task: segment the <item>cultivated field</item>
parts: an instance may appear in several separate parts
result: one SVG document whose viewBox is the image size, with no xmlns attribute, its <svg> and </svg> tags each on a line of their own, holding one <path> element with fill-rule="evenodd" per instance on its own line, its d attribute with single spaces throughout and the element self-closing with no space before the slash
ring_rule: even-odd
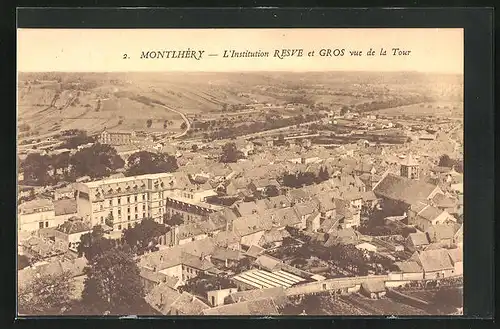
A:
<svg viewBox="0 0 500 329">
<path fill-rule="evenodd" d="M 453 76 L 432 76 L 416 73 L 392 73 L 334 72 L 314 73 L 258 72 L 253 73 L 20 73 L 18 91 L 18 124 L 31 135 L 42 136 L 68 129 L 83 129 L 93 133 L 106 127 L 125 130 L 136 129 L 155 132 L 177 133 L 181 131 L 180 126 L 183 121 L 180 115 L 154 104 L 158 102 L 192 117 L 202 114 L 237 114 L 230 106 L 260 103 L 279 105 L 290 103 L 316 104 L 324 109 L 337 110 L 344 106 L 417 98 L 435 94 L 428 82 L 441 81 L 447 86 L 450 94 L 436 95 L 436 101 L 443 103 L 441 112 L 417 105 L 380 111 L 403 113 L 407 115 L 450 115 L 444 104 L 461 86 L 461 79 Z M 277 114 L 284 116 L 294 115 L 289 109 Z M 146 123 L 150 118 L 152 125 L 147 128 Z"/>
</svg>

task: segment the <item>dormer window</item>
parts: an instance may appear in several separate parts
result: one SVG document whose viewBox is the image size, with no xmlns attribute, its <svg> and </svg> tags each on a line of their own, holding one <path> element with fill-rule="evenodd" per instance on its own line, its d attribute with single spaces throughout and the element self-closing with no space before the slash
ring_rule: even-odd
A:
<svg viewBox="0 0 500 329">
<path fill-rule="evenodd" d="M 119 186 L 117 189 L 117 193 L 120 193 L 121 192 L 121 188 Z"/>
<path fill-rule="evenodd" d="M 130 190 L 130 186 L 126 186 L 126 189 L 127 191 Z"/>
</svg>

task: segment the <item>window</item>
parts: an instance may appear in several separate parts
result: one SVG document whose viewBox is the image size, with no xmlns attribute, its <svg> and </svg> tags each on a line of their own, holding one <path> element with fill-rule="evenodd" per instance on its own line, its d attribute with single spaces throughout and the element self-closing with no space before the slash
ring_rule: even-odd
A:
<svg viewBox="0 0 500 329">
<path fill-rule="evenodd" d="M 49 226 L 49 222 L 47 222 L 49 221 L 45 222 L 45 227 L 47 228 Z"/>
<path fill-rule="evenodd" d="M 128 213 L 130 213 L 130 207 L 128 207 L 127 210 Z"/>
<path fill-rule="evenodd" d="M 138 217 L 138 214 L 135 214 L 135 218 L 137 221 Z"/>
<path fill-rule="evenodd" d="M 39 222 L 39 229 L 43 229 L 44 227 L 44 223 L 43 222 Z"/>
<path fill-rule="evenodd" d="M 101 225 L 102 224 L 104 223 L 104 219 L 102 215 L 100 218 Z"/>
<path fill-rule="evenodd" d="M 144 204 L 142 208 L 143 208 L 143 211 L 145 211 L 146 207 Z"/>
<path fill-rule="evenodd" d="M 129 214 L 127 218 L 128 218 L 128 220 L 129 222 L 131 218 Z"/>
<path fill-rule="evenodd" d="M 101 202 L 99 205 L 100 207 L 101 212 L 103 209 L 103 205 Z"/>
<path fill-rule="evenodd" d="M 121 230 L 122 228 L 121 224 L 119 225 L 118 226 L 118 230 Z"/>
<path fill-rule="evenodd" d="M 128 227 L 129 230 L 131 228 L 131 224 L 129 222 Z"/>
<path fill-rule="evenodd" d="M 130 203 L 130 197 L 127 197 L 127 203 Z"/>
<path fill-rule="evenodd" d="M 322 288 L 323 286 L 323 290 L 326 290 L 326 284 L 323 284 Z"/>
<path fill-rule="evenodd" d="M 118 215 L 121 215 L 121 209 L 118 209 Z"/>
<path fill-rule="evenodd" d="M 117 201 L 119 206 L 121 203 L 121 198 L 120 199 L 119 197 Z"/>
<path fill-rule="evenodd" d="M 135 207 L 135 212 L 139 211 L 138 210 L 138 207 L 136 205 Z"/>
<path fill-rule="evenodd" d="M 146 215 L 143 211 L 142 217 L 145 218 L 146 218 Z"/>
<path fill-rule="evenodd" d="M 215 306 L 215 297 L 213 296 L 211 296 L 212 305 Z"/>
<path fill-rule="evenodd" d="M 137 194 L 135 197 L 135 202 L 139 201 L 138 200 Z"/>
<path fill-rule="evenodd" d="M 109 200 L 109 205 L 111 208 L 112 204 L 112 200 L 113 199 Z"/>
</svg>

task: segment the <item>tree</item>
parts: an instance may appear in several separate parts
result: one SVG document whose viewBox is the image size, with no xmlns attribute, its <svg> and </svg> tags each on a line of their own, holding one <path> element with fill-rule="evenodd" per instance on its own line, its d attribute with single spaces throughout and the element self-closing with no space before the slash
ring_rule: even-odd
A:
<svg viewBox="0 0 500 329">
<path fill-rule="evenodd" d="M 70 154 L 68 153 L 62 153 L 60 154 L 56 154 L 51 157 L 50 160 L 53 171 L 53 176 L 55 177 L 58 169 L 62 169 L 66 173 L 70 163 Z"/>
<path fill-rule="evenodd" d="M 328 180 L 330 177 L 328 170 L 324 167 L 321 167 L 319 172 L 318 175 L 318 179 L 320 182 Z"/>
<path fill-rule="evenodd" d="M 17 261 L 18 266 L 18 270 L 21 270 L 29 266 L 30 266 L 30 261 L 28 257 L 24 255 L 18 255 L 18 263 Z"/>
<path fill-rule="evenodd" d="M 439 164 L 437 165 L 444 167 L 451 167 L 453 166 L 453 162 L 451 158 L 446 154 L 442 154 L 439 159 Z"/>
<path fill-rule="evenodd" d="M 109 213 L 105 219 L 105 224 L 110 227 L 113 228 L 114 224 L 114 217 L 112 212 L 109 212 Z"/>
<path fill-rule="evenodd" d="M 222 156 L 221 154 L 220 162 L 225 163 L 233 163 L 237 162 L 238 159 L 242 158 L 242 153 L 238 151 L 235 142 L 230 142 L 232 143 L 226 143 L 222 148 Z"/>
<path fill-rule="evenodd" d="M 198 149 L 198 145 L 194 144 L 194 146 L 193 144 L 191 148 L 193 152 L 196 152 Z"/>
<path fill-rule="evenodd" d="M 224 277 L 210 276 L 212 275 L 203 274 L 195 278 L 188 279 L 184 285 L 179 287 L 179 291 L 186 291 L 192 294 L 200 296 L 206 297 L 208 291 L 218 290 L 223 289 L 232 288 L 236 288 L 236 285 L 229 279 Z"/>
<path fill-rule="evenodd" d="M 68 271 L 57 274 L 45 274 L 31 281 L 25 286 L 18 291 L 18 313 L 25 315 L 60 315 L 64 309 L 70 306 L 72 292 L 74 288 L 71 272 Z"/>
<path fill-rule="evenodd" d="M 49 169 L 50 160 L 48 156 L 37 154 L 39 153 L 30 153 L 22 163 L 22 168 L 24 172 L 24 176 L 26 181 L 40 185 L 45 185 L 50 183 L 51 179 L 48 173 Z"/>
<path fill-rule="evenodd" d="M 175 214 L 171 216 L 164 216 L 164 223 L 170 226 L 176 226 L 181 225 L 185 222 L 180 214 Z"/>
<path fill-rule="evenodd" d="M 136 314 L 133 310 L 137 311 L 136 307 L 142 303 L 144 295 L 144 291 L 139 276 L 140 271 L 131 253 L 123 248 L 113 248 L 95 257 L 89 266 L 86 267 L 84 271 L 86 275 L 82 297 L 82 302 L 88 307 L 92 308 L 95 314 L 109 314 L 113 315 Z"/>
<path fill-rule="evenodd" d="M 148 119 L 146 123 L 148 129 L 149 128 L 151 127 L 153 122 L 152 123 L 152 119 Z"/>
<path fill-rule="evenodd" d="M 173 156 L 168 154 L 164 154 L 154 153 L 146 151 L 140 151 L 133 154 L 128 158 L 127 165 L 127 169 L 125 174 L 128 176 L 134 176 L 146 174 L 150 174 L 176 171 L 178 168 L 177 159 Z"/>
<path fill-rule="evenodd" d="M 265 192 L 266 196 L 269 197 L 274 197 L 280 195 L 280 192 L 278 188 L 274 185 L 270 185 L 266 187 Z"/>
<path fill-rule="evenodd" d="M 134 249 L 137 254 L 141 255 L 148 251 L 153 250 L 158 242 L 158 238 L 166 234 L 169 230 L 165 225 L 159 224 L 150 218 L 146 218 L 134 227 L 129 228 L 124 230 L 123 234 L 124 238 L 128 245 Z"/>
<path fill-rule="evenodd" d="M 349 112 L 349 108 L 347 106 L 343 106 L 340 111 L 340 115 L 344 115 L 348 113 Z"/>
<path fill-rule="evenodd" d="M 79 257 L 84 256 L 90 263 L 96 256 L 100 255 L 109 250 L 113 248 L 113 243 L 111 240 L 104 237 L 104 232 L 103 228 L 99 224 L 93 228 L 92 232 L 84 234 L 80 237 L 80 242 L 78 245 L 77 250 Z"/>
<path fill-rule="evenodd" d="M 89 147 L 79 150 L 71 157 L 70 162 L 75 175 L 79 177 L 88 175 L 92 178 L 100 178 L 108 176 L 119 168 L 123 168 L 124 164 L 124 160 L 118 155 L 116 149 L 115 149 L 109 145 L 97 143 Z"/>
<path fill-rule="evenodd" d="M 184 130 L 187 129 L 187 125 L 186 122 L 182 122 L 181 126 L 180 124 L 180 129 Z"/>
<path fill-rule="evenodd" d="M 76 149 L 78 146 L 90 143 L 92 143 L 96 140 L 92 137 L 88 136 L 86 131 L 82 130 L 74 129 L 76 130 L 70 130 L 67 135 L 68 137 L 65 141 L 65 142 L 60 145 L 59 148 Z"/>
</svg>

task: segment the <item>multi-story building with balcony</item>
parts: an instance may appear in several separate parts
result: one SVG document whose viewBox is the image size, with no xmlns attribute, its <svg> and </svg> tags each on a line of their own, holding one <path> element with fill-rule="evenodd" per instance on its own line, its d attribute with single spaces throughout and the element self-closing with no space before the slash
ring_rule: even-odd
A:
<svg viewBox="0 0 500 329">
<path fill-rule="evenodd" d="M 143 219 L 149 217 L 161 224 L 166 213 L 172 214 L 179 213 L 185 221 L 196 221 L 197 218 L 205 216 L 220 209 L 219 207 L 203 202 L 206 197 L 214 194 L 213 190 L 204 190 L 191 183 L 182 176 L 169 173 L 161 173 L 157 174 L 148 174 L 139 176 L 111 179 L 75 184 L 78 216 L 91 222 L 92 226 L 103 224 L 110 226 L 115 230 L 120 230 L 134 226 Z"/>
</svg>

